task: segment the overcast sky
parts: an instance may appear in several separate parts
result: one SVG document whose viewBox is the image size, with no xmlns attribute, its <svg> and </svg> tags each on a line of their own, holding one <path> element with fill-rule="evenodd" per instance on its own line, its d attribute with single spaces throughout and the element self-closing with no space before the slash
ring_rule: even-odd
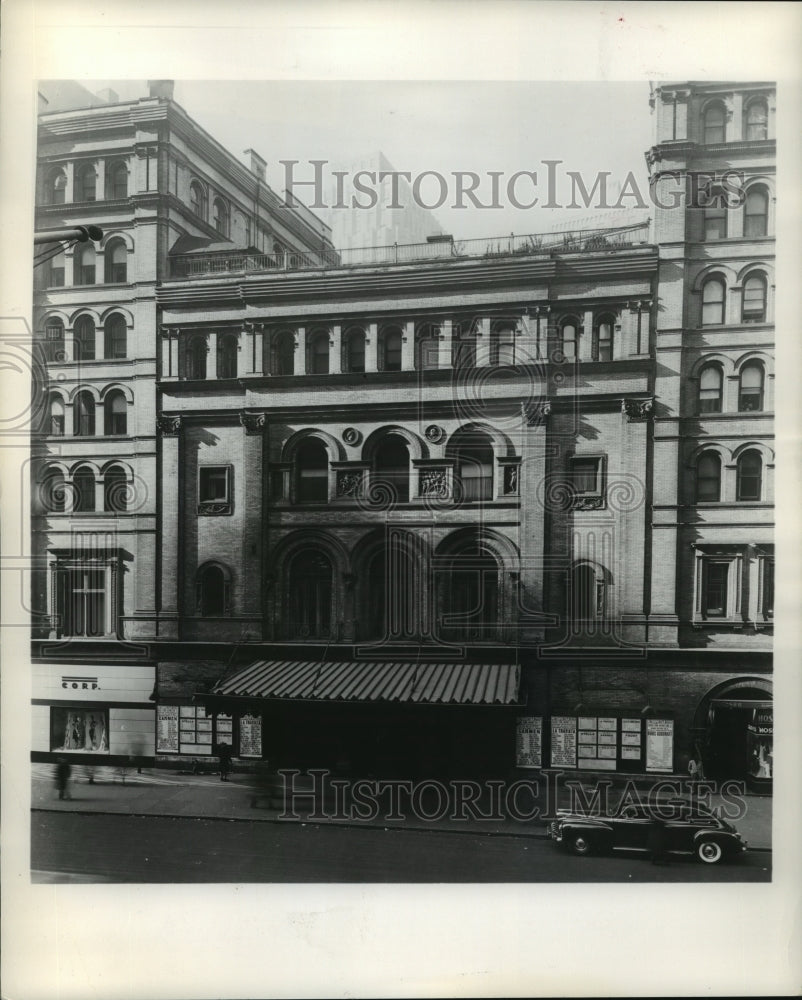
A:
<svg viewBox="0 0 802 1000">
<path fill-rule="evenodd" d="M 610 171 L 608 202 L 614 203 L 631 170 L 645 199 L 649 196 L 644 154 L 652 141 L 648 83 L 391 82 L 175 81 L 175 99 L 203 127 L 237 157 L 251 146 L 268 161 L 268 181 L 277 192 L 285 191 L 285 170 L 281 160 L 299 160 L 295 179 L 312 180 L 311 159 L 328 160 L 334 166 L 381 150 L 397 171 L 409 171 L 414 177 L 433 170 L 448 178 L 448 201 L 434 213 L 445 230 L 458 238 L 534 233 L 567 223 L 580 225 L 592 215 L 597 223 L 611 213 L 598 208 L 542 208 L 547 199 L 546 160 L 561 160 L 557 201 L 564 206 L 572 201 L 565 171 L 579 171 L 589 192 L 599 171 Z M 473 171 L 481 176 L 476 195 L 482 204 L 492 203 L 490 171 L 503 171 L 498 208 L 476 208 L 464 197 L 465 208 L 453 208 L 457 195 L 453 171 Z M 93 91 L 109 85 L 124 99 L 146 95 L 146 81 L 80 81 Z M 506 182 L 515 171 L 536 171 L 537 189 L 531 179 L 520 178 L 514 191 L 520 203 L 527 204 L 537 195 L 542 205 L 516 209 L 506 194 Z M 420 185 L 420 196 L 430 205 L 437 199 L 441 186 L 431 177 Z M 311 204 L 312 188 L 302 187 L 297 190 L 303 201 Z M 629 210 L 638 207 L 632 197 L 621 202 Z"/>
</svg>

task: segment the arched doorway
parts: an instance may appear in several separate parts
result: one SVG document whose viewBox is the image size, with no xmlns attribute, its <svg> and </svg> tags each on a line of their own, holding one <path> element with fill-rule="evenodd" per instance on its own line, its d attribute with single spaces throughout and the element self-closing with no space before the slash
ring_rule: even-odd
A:
<svg viewBox="0 0 802 1000">
<path fill-rule="evenodd" d="M 700 702 L 695 719 L 695 731 L 704 762 L 706 777 L 720 781 L 728 779 L 744 780 L 755 789 L 770 789 L 773 776 L 773 702 L 771 682 L 760 678 L 746 678 L 724 683 L 711 690 Z"/>
</svg>

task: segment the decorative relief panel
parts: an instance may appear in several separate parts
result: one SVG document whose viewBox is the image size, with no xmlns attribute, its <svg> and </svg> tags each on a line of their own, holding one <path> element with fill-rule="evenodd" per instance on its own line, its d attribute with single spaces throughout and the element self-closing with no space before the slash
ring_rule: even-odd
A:
<svg viewBox="0 0 802 1000">
<path fill-rule="evenodd" d="M 362 495 L 364 480 L 364 474 L 362 470 L 354 471 L 338 471 L 336 482 L 336 494 L 337 498 L 352 498 L 356 499 Z"/>
<path fill-rule="evenodd" d="M 444 498 L 448 496 L 448 489 L 447 468 L 434 468 L 430 469 L 422 470 L 419 475 L 420 496 L 425 497 L 433 497 Z"/>
</svg>

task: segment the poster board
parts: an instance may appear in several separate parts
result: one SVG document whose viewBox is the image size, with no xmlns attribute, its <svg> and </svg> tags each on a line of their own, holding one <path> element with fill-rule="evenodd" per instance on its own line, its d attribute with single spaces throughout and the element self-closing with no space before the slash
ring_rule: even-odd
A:
<svg viewBox="0 0 802 1000">
<path fill-rule="evenodd" d="M 516 721 L 516 766 L 520 768 L 534 768 L 539 769 L 542 765 L 542 737 L 543 721 L 542 717 L 518 717 Z"/>
<path fill-rule="evenodd" d="M 669 773 L 673 770 L 674 721 L 670 719 L 646 719 L 646 772 Z"/>
</svg>

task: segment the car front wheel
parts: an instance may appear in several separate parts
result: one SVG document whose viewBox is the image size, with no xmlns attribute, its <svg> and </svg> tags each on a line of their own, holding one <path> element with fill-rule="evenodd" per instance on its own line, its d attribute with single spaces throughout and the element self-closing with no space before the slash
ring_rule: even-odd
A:
<svg viewBox="0 0 802 1000">
<path fill-rule="evenodd" d="M 570 841 L 570 845 L 572 853 L 579 856 L 586 856 L 591 853 L 591 842 L 584 834 L 574 834 Z"/>
<path fill-rule="evenodd" d="M 723 857 L 723 850 L 720 844 L 714 841 L 704 841 L 697 845 L 696 851 L 696 855 L 699 861 L 706 864 L 715 864 L 720 862 Z"/>
</svg>

